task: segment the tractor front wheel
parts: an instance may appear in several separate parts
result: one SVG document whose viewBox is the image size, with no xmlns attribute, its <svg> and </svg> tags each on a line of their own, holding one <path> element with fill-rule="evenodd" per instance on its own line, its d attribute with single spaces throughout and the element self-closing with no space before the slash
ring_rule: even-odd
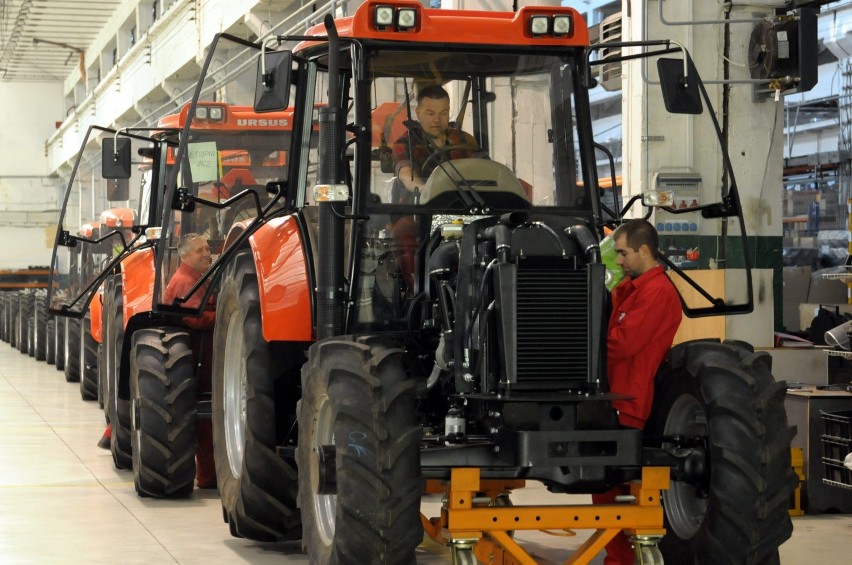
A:
<svg viewBox="0 0 852 565">
<path fill-rule="evenodd" d="M 132 465 L 136 490 L 139 495 L 161 498 L 175 498 L 189 495 L 194 488 L 195 470 L 197 400 L 193 352 L 189 333 L 179 328 L 147 328 L 134 332 L 131 353 L 131 415 Z"/>
<path fill-rule="evenodd" d="M 64 366 L 65 377 L 67 382 L 80 382 L 81 362 L 80 358 L 81 350 L 81 335 L 82 321 L 77 318 L 68 318 L 65 325 Z"/>
<path fill-rule="evenodd" d="M 367 338 L 357 340 L 341 337 L 317 343 L 310 347 L 308 363 L 302 369 L 303 396 L 299 403 L 299 441 L 297 452 L 299 471 L 299 498 L 304 530 L 303 542 L 314 563 L 415 563 L 415 550 L 424 535 L 419 515 L 420 501 L 424 485 L 419 458 L 421 431 L 417 421 L 415 383 L 404 367 L 401 349 Z"/>
<path fill-rule="evenodd" d="M 796 429 L 788 426 L 784 406 L 786 383 L 776 383 L 771 373 L 771 357 L 765 353 L 756 353 L 744 344 L 701 341 L 682 344 L 672 350 L 669 363 L 663 366 L 657 378 L 654 406 L 645 431 L 650 443 L 655 438 L 679 435 L 685 438 L 699 438 L 705 445 L 707 466 L 703 477 L 672 481 L 669 489 L 663 493 L 666 535 L 659 546 L 665 559 L 669 563 L 754 564 L 778 563 L 778 546 L 791 536 L 792 525 L 788 512 L 790 496 L 798 482 L 790 463 L 790 444 Z M 660 446 L 671 449 L 672 444 L 664 440 Z"/>
<path fill-rule="evenodd" d="M 97 352 L 98 344 L 91 332 L 91 313 L 87 312 L 84 318 L 81 330 L 80 359 L 80 391 L 82 400 L 96 400 L 98 397 L 98 361 Z"/>
</svg>

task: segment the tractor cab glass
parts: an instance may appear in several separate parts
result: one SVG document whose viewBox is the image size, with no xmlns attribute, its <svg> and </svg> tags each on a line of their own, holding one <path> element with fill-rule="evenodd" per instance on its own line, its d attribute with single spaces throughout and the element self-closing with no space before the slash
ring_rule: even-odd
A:
<svg viewBox="0 0 852 565">
<path fill-rule="evenodd" d="M 149 170 L 151 166 L 131 151 L 141 148 L 150 149 L 154 143 L 151 138 L 92 126 L 87 132 L 68 180 L 62 208 L 57 223 L 57 233 L 52 259 L 51 280 L 49 286 L 49 308 L 52 313 L 75 317 L 82 317 L 104 274 L 112 269 L 131 248 L 142 241 L 144 229 L 150 222 L 151 183 Z M 118 168 L 111 163 L 115 146 L 121 150 Z M 102 150 L 98 138 L 109 141 Z"/>
<path fill-rule="evenodd" d="M 167 181 L 168 190 L 161 245 L 157 258 L 162 276 L 158 281 L 157 300 L 161 305 L 166 285 L 180 265 L 178 246 L 182 235 L 198 233 L 208 240 L 214 260 L 210 275 L 218 268 L 220 255 L 255 222 L 285 205 L 284 191 L 289 163 L 287 157 L 294 118 L 293 109 L 254 112 L 255 86 L 259 47 L 222 35 L 211 48 L 194 102 L 182 109 L 181 120 L 184 134 L 174 156 L 175 168 Z M 182 307 L 190 295 L 179 297 L 174 304 L 163 304 L 164 309 Z"/>
<path fill-rule="evenodd" d="M 356 197 L 366 216 L 354 280 L 361 288 L 353 291 L 357 297 L 350 321 L 359 329 L 392 328 L 402 330 L 411 324 L 410 298 L 423 293 L 434 294 L 430 273 L 444 260 L 437 251 L 443 233 L 484 218 L 509 214 L 562 215 L 592 227 L 598 210 L 598 196 L 584 186 L 590 172 L 582 166 L 581 149 L 585 140 L 578 134 L 576 93 L 579 87 L 576 62 L 570 54 L 503 50 L 499 52 L 415 51 L 380 49 L 365 55 L 368 74 L 355 99 L 355 116 L 368 124 L 370 134 L 357 151 L 359 158 L 352 174 L 359 180 Z"/>
<path fill-rule="evenodd" d="M 587 217 L 593 213 L 592 198 L 582 185 L 583 171 L 577 166 L 573 62 L 568 56 L 477 52 L 463 53 L 433 53 L 380 50 L 369 58 L 370 86 L 371 165 L 369 209 L 389 211 L 396 206 L 406 206 L 411 213 L 489 214 L 508 211 L 562 208 Z"/>
</svg>

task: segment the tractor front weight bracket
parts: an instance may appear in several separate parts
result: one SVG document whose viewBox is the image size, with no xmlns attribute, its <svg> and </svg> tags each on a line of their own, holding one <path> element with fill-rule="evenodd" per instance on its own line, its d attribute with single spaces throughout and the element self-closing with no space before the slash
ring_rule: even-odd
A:
<svg viewBox="0 0 852 565">
<path fill-rule="evenodd" d="M 440 517 L 428 518 L 421 514 L 421 520 L 426 534 L 439 543 L 452 547 L 453 563 L 468 563 L 456 555 L 468 549 L 480 563 L 533 565 L 537 562 L 513 537 L 514 532 L 529 530 L 568 536 L 574 535 L 574 530 L 587 529 L 594 530 L 591 536 L 565 560 L 566 564 L 588 564 L 619 532 L 623 532 L 635 543 L 641 539 L 644 546 L 658 540 L 664 535 L 661 491 L 669 487 L 669 467 L 643 467 L 641 480 L 629 483 L 630 491 L 629 502 L 600 505 L 587 504 L 573 505 L 516 506 L 499 503 L 498 497 L 524 485 L 524 481 L 481 480 L 479 468 L 453 468 L 449 481 L 427 481 L 427 492 L 442 492 L 444 496 Z M 492 504 L 476 504 L 485 497 L 491 498 Z"/>
</svg>

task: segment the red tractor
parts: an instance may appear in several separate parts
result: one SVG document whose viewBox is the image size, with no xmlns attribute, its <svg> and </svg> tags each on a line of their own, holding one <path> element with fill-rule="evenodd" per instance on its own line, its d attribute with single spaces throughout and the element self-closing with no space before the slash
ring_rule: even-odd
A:
<svg viewBox="0 0 852 565">
<path fill-rule="evenodd" d="M 224 245 L 223 236 L 234 224 L 257 215 L 260 210 L 242 196 L 246 190 L 278 178 L 286 164 L 287 126 L 293 112 L 283 111 L 264 116 L 253 132 L 272 141 L 245 140 L 244 123 L 259 117 L 250 106 L 211 103 L 193 107 L 184 105 L 178 113 L 163 117 L 154 128 L 131 128 L 118 131 L 94 127 L 89 130 L 78 156 L 78 163 L 101 159 L 101 170 L 91 174 L 95 202 L 132 204 L 130 208 L 110 208 L 100 215 L 100 231 L 72 236 L 62 228 L 80 198 L 73 173 L 61 215 L 53 262 L 58 266 L 72 262 L 74 277 L 55 277 L 50 312 L 69 318 L 70 331 L 81 326 L 88 330 L 82 338 L 75 334 L 79 346 L 70 353 L 83 355 L 81 388 L 90 398 L 101 397 L 111 429 L 110 446 L 116 467 L 133 469 L 136 488 L 140 495 L 159 497 L 183 497 L 194 489 L 196 440 L 195 419 L 209 417 L 209 400 L 197 391 L 198 367 L 203 355 L 194 331 L 177 316 L 152 312 L 154 284 L 157 276 L 154 244 L 158 241 L 166 180 L 175 168 L 175 151 L 181 135 L 187 135 L 202 156 L 211 151 L 212 161 L 204 166 L 197 160 L 196 178 L 205 177 L 198 185 L 199 194 L 219 207 L 204 207 L 185 218 L 184 229 L 202 232 L 216 251 Z M 152 392 L 137 382 L 156 373 L 157 351 L 164 340 L 172 347 L 183 347 L 184 361 L 175 368 L 184 370 L 183 395 L 162 389 Z M 180 411 L 183 416 L 179 445 L 170 445 L 171 411 Z M 104 259 L 81 275 L 75 257 L 95 253 Z M 103 154 L 90 155 L 88 148 L 93 137 L 104 136 Z M 134 420 L 133 402 L 146 390 L 146 409 L 139 409 Z M 132 145 L 137 148 L 136 168 L 131 158 Z M 231 198 L 238 206 L 221 206 Z M 183 127 L 192 121 L 192 129 L 183 132 Z M 131 180 L 137 189 L 131 194 Z"/>
<path fill-rule="evenodd" d="M 695 292 L 682 294 L 686 316 L 736 315 L 753 310 L 750 253 L 733 169 L 724 151 L 725 191 L 689 209 L 672 208 L 669 194 L 651 191 L 614 206 L 603 205 L 588 98 L 592 67 L 600 63 L 580 13 L 569 7 L 525 7 L 516 12 L 431 10 L 412 0 L 368 0 L 350 17 L 326 21 L 307 33 L 254 44 L 222 33 L 211 46 L 189 113 L 196 116 L 213 92 L 236 104 L 249 92 L 259 113 L 295 107 L 285 169 L 279 180 L 249 189 L 242 197 L 254 202 L 273 195 L 257 216 L 234 226 L 212 268 L 177 305 L 164 300 L 165 281 L 176 268 L 172 251 L 202 209 L 219 210 L 221 203 L 199 196 L 190 136 L 182 136 L 167 189 L 155 295 L 157 312 L 199 316 L 215 294 L 212 406 L 216 467 L 225 518 L 235 535 L 266 540 L 301 538 L 313 562 L 411 563 L 424 533 L 451 546 L 457 563 L 506 559 L 534 562 L 510 535 L 517 530 L 598 530 L 574 559 L 587 560 L 621 530 L 626 530 L 645 559 L 664 553 L 674 562 L 777 563 L 779 546 L 793 531 L 786 506 L 797 481 L 790 465 L 790 438 L 783 405 L 785 386 L 771 376 L 769 358 L 744 343 L 707 340 L 678 344 L 658 372 L 655 409 L 645 432 L 619 427 L 606 377 L 607 269 L 599 241 L 634 208 L 653 209 L 720 228 L 701 242 L 728 260 L 725 273 L 743 293 L 725 300 L 701 286 L 693 275 L 667 260 L 672 277 Z M 457 145 L 436 149 L 428 158 L 434 169 L 410 198 L 400 199 L 394 159 L 395 136 L 417 130 L 411 106 L 415 92 L 427 85 L 442 85 L 457 108 L 455 127 L 471 133 L 479 152 L 459 158 Z M 668 41 L 638 43 L 644 57 L 662 57 L 658 66 L 667 109 L 715 118 L 700 78 L 685 51 Z M 553 493 L 600 493 L 629 482 L 632 490 L 623 503 L 600 506 L 512 506 L 507 495 L 528 480 L 540 481 Z M 183 350 L 164 346 L 160 366 L 170 383 L 183 378 L 174 365 Z M 445 493 L 439 517 L 420 515 L 421 496 L 429 491 Z M 255 67 L 255 80 L 234 79 L 233 70 Z M 229 60 L 226 70 L 210 62 Z"/>
</svg>

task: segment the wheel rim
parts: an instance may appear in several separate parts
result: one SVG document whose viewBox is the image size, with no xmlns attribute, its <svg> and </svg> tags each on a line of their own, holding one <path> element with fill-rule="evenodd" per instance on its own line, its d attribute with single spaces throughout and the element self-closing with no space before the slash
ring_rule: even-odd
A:
<svg viewBox="0 0 852 565">
<path fill-rule="evenodd" d="M 311 462 L 311 481 L 313 485 L 313 501 L 316 519 L 317 529 L 324 545 L 330 546 L 334 537 L 336 517 L 337 499 L 336 495 L 326 495 L 318 494 L 319 471 L 319 461 L 316 452 L 318 447 L 313 447 Z M 319 400 L 319 405 L 316 412 L 314 446 L 327 445 L 334 445 L 334 423 L 330 400 L 324 394 Z"/>
<path fill-rule="evenodd" d="M 680 481 L 672 481 L 667 491 L 663 491 L 662 495 L 666 513 L 672 530 L 682 539 L 691 539 L 699 530 L 703 522 L 707 509 L 708 499 L 697 495 L 695 485 Z M 706 436 L 708 432 L 706 414 L 697 399 L 693 395 L 683 394 L 673 404 L 666 421 L 665 435 L 680 434 L 688 437 L 701 436 Z"/>
<path fill-rule="evenodd" d="M 141 428 L 140 424 L 141 414 L 139 413 L 140 403 L 138 396 L 138 392 L 134 390 L 132 400 L 130 404 L 130 418 L 132 439 L 132 452 L 131 456 L 133 473 L 137 474 L 141 472 Z"/>
<path fill-rule="evenodd" d="M 246 418 L 246 368 L 245 364 L 243 327 L 238 312 L 234 311 L 228 322 L 227 331 L 227 344 L 224 355 L 224 375 L 223 398 L 225 436 L 227 456 L 232 475 L 236 478 L 240 476 L 244 458 Z"/>
</svg>

